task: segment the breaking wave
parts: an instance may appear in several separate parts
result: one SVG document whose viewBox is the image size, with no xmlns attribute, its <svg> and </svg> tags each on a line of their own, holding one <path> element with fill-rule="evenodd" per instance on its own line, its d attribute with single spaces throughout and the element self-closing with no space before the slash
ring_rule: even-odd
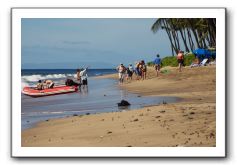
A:
<svg viewBox="0 0 237 165">
<path fill-rule="evenodd" d="M 74 78 L 76 78 L 76 74 L 55 74 L 43 75 L 38 74 L 34 75 L 26 75 L 21 77 L 21 83 L 22 89 L 26 86 L 35 86 L 36 82 L 40 81 L 38 80 L 43 80 L 50 79 L 54 80 L 56 84 L 59 83 L 61 83 L 60 80 L 65 79 L 69 77 Z"/>
<path fill-rule="evenodd" d="M 40 80 L 49 79 L 64 79 L 62 78 L 72 77 L 76 78 L 76 74 L 50 74 L 48 75 L 29 75 L 23 76 L 21 77 L 23 81 L 24 80 L 26 82 L 36 82 Z"/>
</svg>

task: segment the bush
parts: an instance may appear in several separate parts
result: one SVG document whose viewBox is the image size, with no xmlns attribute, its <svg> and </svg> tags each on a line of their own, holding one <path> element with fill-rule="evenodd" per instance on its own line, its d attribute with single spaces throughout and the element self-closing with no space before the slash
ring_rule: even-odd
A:
<svg viewBox="0 0 237 165">
<path fill-rule="evenodd" d="M 176 56 L 169 56 L 162 59 L 161 67 L 167 66 L 171 66 L 174 67 L 178 66 L 178 62 L 177 61 Z"/>
<path fill-rule="evenodd" d="M 151 60 L 151 62 L 147 62 L 147 66 L 151 67 L 155 65 L 154 64 Z"/>
<path fill-rule="evenodd" d="M 187 54 L 189 55 L 185 55 L 184 58 L 184 65 L 186 66 L 190 66 L 194 59 L 195 59 L 195 55 L 193 54 Z"/>
<path fill-rule="evenodd" d="M 168 56 L 163 58 L 161 63 L 161 67 L 169 66 L 173 67 L 177 67 L 178 66 L 177 57 L 175 56 Z M 195 59 L 195 55 L 193 54 L 187 54 L 185 55 L 184 56 L 184 66 L 188 66 L 191 65 L 192 61 Z M 150 62 L 147 62 L 147 66 L 154 66 L 154 64 L 151 60 Z"/>
<path fill-rule="evenodd" d="M 177 59 L 176 56 L 169 56 L 164 58 L 163 57 L 161 65 L 162 67 L 166 66 L 177 67 L 178 65 Z M 188 66 L 191 65 L 192 61 L 195 59 L 195 55 L 193 54 L 188 54 L 184 56 L 184 66 Z"/>
</svg>

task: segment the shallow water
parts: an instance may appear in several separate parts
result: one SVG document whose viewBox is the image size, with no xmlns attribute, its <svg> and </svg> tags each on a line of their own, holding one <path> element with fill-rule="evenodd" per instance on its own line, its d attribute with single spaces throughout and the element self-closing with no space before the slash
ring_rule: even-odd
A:
<svg viewBox="0 0 237 165">
<path fill-rule="evenodd" d="M 143 96 L 141 97 L 136 94 L 133 94 L 126 91 L 118 88 L 116 80 L 108 79 L 101 79 L 89 78 L 88 83 L 89 81 L 88 89 L 85 88 L 80 91 L 73 93 L 51 96 L 44 97 L 34 98 L 28 96 L 22 95 L 22 130 L 29 128 L 35 125 L 38 121 L 43 121 L 54 118 L 58 118 L 75 115 L 83 115 L 89 113 L 91 114 L 96 113 L 117 111 L 126 110 L 131 110 L 141 108 L 145 106 L 161 104 L 164 101 L 168 103 L 172 102 L 176 102 L 179 98 L 171 97 L 161 97 Z M 127 107 L 118 108 L 117 103 L 121 101 L 122 99 L 127 100 L 131 105 Z"/>
</svg>

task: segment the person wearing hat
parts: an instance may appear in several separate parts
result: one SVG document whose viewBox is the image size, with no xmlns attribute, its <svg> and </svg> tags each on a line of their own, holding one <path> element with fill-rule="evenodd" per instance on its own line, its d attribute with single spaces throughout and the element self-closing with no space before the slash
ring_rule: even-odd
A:
<svg viewBox="0 0 237 165">
<path fill-rule="evenodd" d="M 123 83 L 126 71 L 126 68 L 121 62 L 120 65 L 116 68 L 119 74 L 119 83 Z"/>
<path fill-rule="evenodd" d="M 179 70 L 180 73 L 182 71 L 182 67 L 184 60 L 184 53 L 183 55 L 184 52 L 180 50 L 179 49 L 177 56 L 177 58 Z"/>
<path fill-rule="evenodd" d="M 157 56 L 154 61 L 153 60 L 154 66 L 157 74 L 157 78 L 159 73 L 160 72 L 161 64 L 161 59 L 159 54 L 157 54 Z"/>
</svg>

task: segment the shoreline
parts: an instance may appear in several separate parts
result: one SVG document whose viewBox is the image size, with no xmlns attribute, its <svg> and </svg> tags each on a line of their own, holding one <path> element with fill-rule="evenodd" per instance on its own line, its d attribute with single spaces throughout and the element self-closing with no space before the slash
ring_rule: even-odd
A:
<svg viewBox="0 0 237 165">
<path fill-rule="evenodd" d="M 162 70 L 169 70 L 170 74 L 162 73 L 157 79 L 153 68 L 148 68 L 147 80 L 134 81 L 120 85 L 121 88 L 129 91 L 129 92 L 138 94 L 142 96 L 173 96 L 182 98 L 181 102 L 145 107 L 140 109 L 122 112 L 111 112 L 57 119 L 53 119 L 46 122 L 41 122 L 35 127 L 22 131 L 22 146 L 111 146 L 115 147 L 122 146 L 152 146 L 156 147 L 167 146 L 215 146 L 216 141 L 215 136 L 216 132 L 215 125 L 215 66 L 208 66 L 197 68 L 184 68 L 183 72 L 179 73 L 176 68 L 167 67 Z M 98 78 L 117 78 L 117 74 L 109 74 L 111 75 L 98 76 Z"/>
</svg>

